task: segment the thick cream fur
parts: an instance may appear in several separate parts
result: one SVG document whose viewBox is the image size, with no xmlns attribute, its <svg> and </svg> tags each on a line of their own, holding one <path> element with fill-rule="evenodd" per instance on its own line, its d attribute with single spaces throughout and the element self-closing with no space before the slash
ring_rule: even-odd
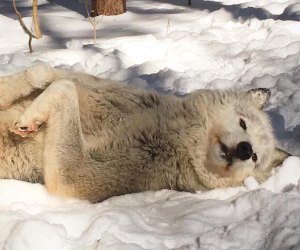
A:
<svg viewBox="0 0 300 250">
<path fill-rule="evenodd" d="M 252 175 L 263 181 L 270 173 L 271 164 L 278 155 L 271 127 L 266 114 L 258 108 L 255 100 L 245 92 L 198 90 L 184 97 L 178 97 L 171 95 L 162 95 L 152 91 L 147 91 L 105 79 L 101 79 L 81 73 L 52 68 L 46 65 L 36 65 L 29 69 L 14 75 L 0 78 L 0 131 L 0 178 L 9 178 L 44 183 L 50 192 L 65 196 L 86 199 L 92 202 L 98 202 L 113 196 L 148 190 L 171 189 L 191 192 L 216 188 L 241 185 L 247 176 Z M 241 141 L 249 141 L 258 157 L 257 162 L 235 160 L 229 168 L 220 155 L 220 141 L 233 148 Z M 247 122 L 247 132 L 238 125 L 241 117 Z M 282 154 L 276 164 L 280 163 L 288 155 Z M 23 132 L 19 130 L 27 126 L 31 131 Z M 43 124 L 41 128 L 36 125 Z"/>
</svg>

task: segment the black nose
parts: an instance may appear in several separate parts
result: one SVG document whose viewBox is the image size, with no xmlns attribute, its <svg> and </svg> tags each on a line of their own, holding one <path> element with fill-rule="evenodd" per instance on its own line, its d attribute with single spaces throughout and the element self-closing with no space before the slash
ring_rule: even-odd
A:
<svg viewBox="0 0 300 250">
<path fill-rule="evenodd" d="M 238 143 L 237 147 L 236 152 L 237 157 L 242 160 L 247 160 L 251 157 L 253 153 L 252 146 L 247 142 L 243 141 L 243 142 Z"/>
</svg>

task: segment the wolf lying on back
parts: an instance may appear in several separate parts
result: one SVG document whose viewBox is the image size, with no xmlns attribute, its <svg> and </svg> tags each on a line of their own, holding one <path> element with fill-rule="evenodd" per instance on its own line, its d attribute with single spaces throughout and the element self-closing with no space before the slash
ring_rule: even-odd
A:
<svg viewBox="0 0 300 250">
<path fill-rule="evenodd" d="M 261 109 L 271 96 L 268 89 L 257 89 L 244 92 L 198 90 L 182 98 L 169 95 L 164 95 L 127 86 L 108 80 L 99 79 L 89 75 L 51 68 L 45 65 L 37 65 L 25 71 L 11 76 L 0 77 L 0 178 L 9 178 L 44 183 L 49 191 L 60 195 L 85 199 L 95 203 L 113 196 L 148 190 L 171 189 L 191 192 L 216 188 L 240 185 L 247 176 L 252 175 L 261 181 L 267 178 L 272 167 L 281 163 L 289 154 L 275 148 L 275 142 L 270 124 L 266 115 Z"/>
</svg>

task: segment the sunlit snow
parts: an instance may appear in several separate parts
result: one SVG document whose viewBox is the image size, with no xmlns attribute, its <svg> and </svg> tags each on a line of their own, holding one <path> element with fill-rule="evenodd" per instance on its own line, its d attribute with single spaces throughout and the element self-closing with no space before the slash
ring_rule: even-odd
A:
<svg viewBox="0 0 300 250">
<path fill-rule="evenodd" d="M 83 1 L 67 0 L 54 0 L 52 4 L 44 0 L 39 1 L 39 15 L 44 38 L 33 41 L 34 54 L 28 54 L 27 42 L 28 38 L 17 21 L 9 0 L 0 0 L 0 75 L 8 75 L 22 70 L 40 61 L 59 67 L 82 71 L 102 77 L 118 80 L 144 88 L 167 92 L 184 94 L 200 88 L 218 89 L 268 87 L 272 92 L 271 100 L 266 109 L 271 118 L 280 147 L 293 154 L 273 174 L 265 183 L 259 185 L 254 178 L 248 178 L 243 187 L 214 190 L 195 194 L 166 190 L 133 194 L 115 197 L 98 204 L 71 199 L 67 200 L 49 195 L 42 185 L 10 180 L 0 180 L 0 249 L 120 249 L 124 250 L 151 249 L 159 250 L 170 249 L 265 249 L 300 249 L 300 157 L 300 117 L 300 5 L 298 0 L 194 0 L 189 8 L 186 0 L 127 0 L 127 13 L 117 16 L 101 17 L 97 29 L 97 42 L 94 46 L 92 28 L 86 17 Z M 32 28 L 31 1 L 18 0 L 17 4 L 27 26 Z"/>
</svg>

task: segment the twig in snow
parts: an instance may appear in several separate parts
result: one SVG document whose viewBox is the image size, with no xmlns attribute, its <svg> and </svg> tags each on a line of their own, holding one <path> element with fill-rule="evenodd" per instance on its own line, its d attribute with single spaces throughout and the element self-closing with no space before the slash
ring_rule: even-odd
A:
<svg viewBox="0 0 300 250">
<path fill-rule="evenodd" d="M 169 18 L 167 23 L 166 36 L 167 36 L 170 30 L 170 18 Z"/>
<path fill-rule="evenodd" d="M 91 24 L 93 28 L 94 44 L 96 43 L 96 27 L 99 22 L 103 19 L 103 14 L 101 18 L 102 19 L 97 18 L 97 16 L 91 17 L 88 6 L 88 0 L 84 0 L 86 10 L 88 17 L 88 19 Z"/>
<path fill-rule="evenodd" d="M 37 39 L 40 39 L 42 37 L 42 33 L 40 27 L 38 15 L 38 0 L 33 0 L 32 5 L 33 21 L 35 33 Z"/>
<path fill-rule="evenodd" d="M 28 44 L 29 48 L 31 54 L 33 52 L 32 45 L 32 38 L 36 38 L 37 37 L 32 34 L 32 33 L 26 26 L 22 19 L 23 18 L 21 14 L 17 9 L 15 0 L 12 1 L 14 10 L 18 18 L 19 22 L 22 27 L 24 31 L 29 37 L 29 38 Z"/>
</svg>

